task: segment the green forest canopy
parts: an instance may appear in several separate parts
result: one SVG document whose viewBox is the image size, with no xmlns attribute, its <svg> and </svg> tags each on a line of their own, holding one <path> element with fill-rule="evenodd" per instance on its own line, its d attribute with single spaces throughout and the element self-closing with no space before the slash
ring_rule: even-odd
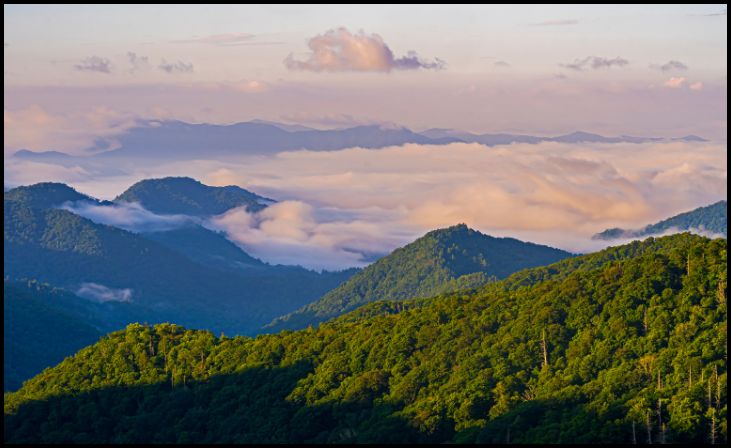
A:
<svg viewBox="0 0 731 448">
<path fill-rule="evenodd" d="M 378 301 L 314 329 L 259 336 L 230 338 L 168 324 L 150 326 L 135 324 L 112 334 L 25 383 L 17 393 L 5 394 L 5 442 L 375 442 L 629 443 L 633 442 L 724 443 L 727 439 L 726 412 L 727 248 L 725 239 L 712 240 L 687 233 L 642 241 L 520 272 L 473 292 L 400 302 Z"/>
</svg>

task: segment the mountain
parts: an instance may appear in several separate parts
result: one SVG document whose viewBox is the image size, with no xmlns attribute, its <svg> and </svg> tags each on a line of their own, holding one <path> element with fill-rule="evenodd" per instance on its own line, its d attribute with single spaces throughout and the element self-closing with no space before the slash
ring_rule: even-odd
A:
<svg viewBox="0 0 731 448">
<path fill-rule="evenodd" d="M 270 267 L 263 262 L 251 256 L 229 240 L 224 235 L 197 225 L 191 225 L 165 231 L 142 233 L 145 238 L 159 243 L 168 248 L 176 251 L 201 264 L 228 270 L 235 270 Z"/>
<path fill-rule="evenodd" d="M 272 266 L 259 262 L 214 232 L 202 228 L 177 230 L 174 234 L 148 236 L 97 223 L 65 210 L 35 206 L 53 204 L 74 197 L 67 186 L 55 201 L 48 200 L 48 192 L 58 190 L 58 185 L 40 184 L 5 193 L 4 210 L 4 274 L 11 279 L 32 278 L 79 294 L 82 289 L 90 300 L 104 301 L 110 318 L 118 317 L 117 328 L 130 322 L 130 316 L 139 321 L 158 322 L 170 321 L 237 334 L 252 332 L 275 317 L 292 311 L 317 298 L 349 278 L 353 271 L 316 273 L 302 268 Z M 198 239 L 193 241 L 175 240 L 176 235 Z M 241 269 L 245 265 L 256 268 Z"/>
<path fill-rule="evenodd" d="M 229 338 L 168 324 L 153 326 L 135 324 L 104 338 L 30 380 L 17 392 L 5 395 L 5 443 L 343 443 L 602 443 L 625 444 L 638 442 L 690 444 L 727 442 L 727 258 L 726 242 L 685 233 L 633 243 L 523 271 L 474 291 L 403 302 L 379 301 L 313 329 L 248 338 Z"/>
<path fill-rule="evenodd" d="M 445 143 L 444 140 L 435 141 L 404 128 L 391 128 L 375 125 L 356 126 L 351 128 L 330 130 L 300 129 L 258 121 L 253 121 L 228 125 L 193 124 L 176 121 L 143 123 L 114 138 L 119 142 L 119 149 L 102 152 L 92 157 L 104 159 L 126 157 L 139 157 L 149 159 L 181 159 L 217 156 L 252 154 L 270 154 L 278 152 L 304 149 L 313 150 L 334 150 L 357 146 L 369 148 L 377 148 L 408 143 Z M 109 146 L 109 142 L 100 141 L 98 146 L 90 149 L 91 152 L 99 152 Z"/>
<path fill-rule="evenodd" d="M 80 349 L 97 341 L 101 336 L 102 322 L 97 322 L 91 316 L 93 304 L 72 294 L 35 282 L 12 282 L 4 281 L 4 390 L 17 390 L 23 381 L 36 375 L 45 368 L 56 364 Z"/>
<path fill-rule="evenodd" d="M 245 206 L 247 210 L 253 212 L 261 210 L 275 201 L 258 195 L 236 186 L 217 187 L 205 185 L 198 181 L 187 177 L 169 177 L 160 179 L 148 179 L 137 182 L 116 198 L 114 202 L 138 202 L 146 209 L 158 214 L 182 214 L 194 216 L 210 216 L 220 214 L 234 207 Z"/>
<path fill-rule="evenodd" d="M 89 196 L 80 193 L 67 185 L 62 183 L 45 182 L 27 186 L 21 186 L 5 191 L 4 195 L 5 201 L 12 201 L 18 203 L 23 203 L 30 207 L 42 209 L 57 207 L 66 202 L 84 201 L 96 204 L 101 202 Z"/>
<path fill-rule="evenodd" d="M 115 162 L 121 159 L 155 161 L 197 159 L 215 157 L 221 159 L 231 156 L 272 154 L 284 151 L 308 150 L 315 151 L 332 151 L 351 147 L 378 148 L 408 144 L 423 144 L 440 145 L 458 142 L 478 143 L 490 146 L 518 143 L 534 144 L 543 142 L 584 143 L 639 143 L 681 141 L 690 142 L 703 142 L 708 140 L 692 135 L 676 138 L 637 137 L 633 136 L 608 137 L 581 131 L 555 137 L 500 133 L 496 134 L 476 134 L 450 129 L 434 128 L 415 133 L 407 128 L 394 125 L 364 125 L 341 129 L 318 130 L 303 126 L 284 124 L 262 120 L 252 121 L 226 125 L 198 124 L 177 121 L 143 121 L 121 134 L 108 139 L 98 139 L 93 147 L 86 149 L 87 156 L 73 156 L 57 151 L 34 152 L 27 150 L 16 151 L 14 157 L 68 166 L 81 165 L 110 174 Z"/>
<path fill-rule="evenodd" d="M 679 214 L 654 224 L 648 225 L 641 229 L 635 230 L 629 230 L 618 228 L 612 228 L 596 234 L 591 238 L 598 240 L 610 240 L 624 238 L 639 238 L 663 233 L 671 230 L 676 231 L 684 231 L 693 229 L 702 230 L 716 234 L 727 235 L 727 202 L 723 200 L 707 206 L 697 208 L 688 212 Z"/>
<path fill-rule="evenodd" d="M 616 137 L 607 137 L 597 134 L 580 131 L 554 137 L 546 137 L 515 134 L 475 134 L 449 129 L 434 128 L 425 130 L 420 134 L 433 138 L 444 138 L 448 137 L 455 138 L 468 143 L 480 143 L 488 146 L 503 145 L 515 143 L 522 143 L 535 144 L 543 142 L 557 142 L 573 144 L 582 143 L 642 143 L 676 141 L 697 142 L 704 142 L 709 141 L 696 136 L 688 136 L 668 139 L 653 137 L 620 136 Z"/>
<path fill-rule="evenodd" d="M 478 286 L 492 280 L 504 278 L 512 273 L 525 268 L 549 264 L 573 255 L 564 251 L 511 238 L 495 238 L 471 229 L 463 224 L 448 228 L 432 231 L 410 244 L 397 250 L 365 268 L 350 279 L 318 300 L 290 314 L 277 319 L 267 326 L 266 331 L 277 331 L 281 329 L 297 329 L 324 321 L 376 300 L 403 300 L 421 296 L 431 296 L 450 291 Z"/>
</svg>

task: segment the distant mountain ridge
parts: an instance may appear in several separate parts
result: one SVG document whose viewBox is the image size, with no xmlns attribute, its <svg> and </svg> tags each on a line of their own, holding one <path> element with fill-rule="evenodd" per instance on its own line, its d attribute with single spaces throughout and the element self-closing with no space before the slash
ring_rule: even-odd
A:
<svg viewBox="0 0 731 448">
<path fill-rule="evenodd" d="M 14 156 L 19 158 L 69 163 L 79 159 L 104 160 L 111 158 L 184 159 L 212 156 L 221 157 L 248 154 L 269 154 L 293 150 L 332 151 L 351 147 L 378 148 L 403 145 L 408 143 L 441 145 L 458 142 L 478 143 L 490 146 L 523 143 L 535 144 L 543 142 L 584 143 L 641 143 L 674 141 L 701 142 L 708 141 L 695 135 L 673 138 L 627 136 L 609 137 L 582 131 L 551 137 L 501 133 L 493 134 L 477 134 L 449 129 L 434 128 L 418 132 L 399 126 L 364 125 L 340 129 L 320 130 L 297 125 L 284 124 L 261 120 L 252 121 L 226 125 L 196 124 L 179 121 L 145 121 L 112 139 L 100 139 L 95 146 L 87 149 L 88 156 L 73 156 L 57 151 L 36 152 L 25 150 L 17 151 Z M 108 151 L 113 140 L 117 149 Z"/>
<path fill-rule="evenodd" d="M 624 238 L 636 238 L 660 234 L 672 229 L 679 231 L 684 231 L 693 229 L 698 230 L 704 230 L 713 233 L 727 235 L 727 201 L 722 200 L 713 204 L 697 208 L 693 210 L 679 214 L 656 223 L 648 225 L 640 229 L 628 229 L 614 228 L 608 229 L 594 235 L 591 239 L 600 240 L 610 240 Z"/>
<path fill-rule="evenodd" d="M 110 307 L 131 308 L 137 313 L 135 319 L 151 321 L 168 320 L 187 322 L 192 326 L 217 328 L 228 333 L 248 333 L 279 315 L 292 310 L 319 297 L 352 275 L 353 271 L 319 273 L 293 266 L 272 266 L 255 259 L 219 234 L 199 226 L 184 226 L 169 233 L 141 234 L 98 223 L 57 207 L 66 201 L 94 200 L 62 184 L 44 183 L 10 190 L 4 194 L 4 274 L 11 279 L 32 278 L 74 291 L 85 283 L 93 283 L 112 291 L 131 290 L 131 303 L 109 303 Z M 95 201 L 103 206 L 114 204 Z M 127 317 L 121 316 L 122 325 Z"/>
<path fill-rule="evenodd" d="M 490 281 L 504 278 L 518 270 L 552 263 L 574 255 L 562 250 L 509 238 L 497 238 L 485 235 L 461 224 L 444 229 L 435 230 L 366 267 L 346 282 L 316 301 L 274 321 L 265 328 L 269 331 L 301 328 L 324 321 L 376 300 L 404 300 L 416 297 L 427 297 L 455 290 L 474 288 Z"/>
<path fill-rule="evenodd" d="M 147 179 L 137 182 L 115 198 L 115 202 L 138 202 L 146 209 L 158 214 L 184 214 L 194 216 L 208 216 L 217 215 L 236 207 L 245 206 L 247 211 L 256 212 L 275 202 L 274 200 L 260 196 L 237 186 L 231 186 L 217 187 L 205 185 L 194 179 L 187 177 L 168 177 L 159 179 Z"/>
</svg>

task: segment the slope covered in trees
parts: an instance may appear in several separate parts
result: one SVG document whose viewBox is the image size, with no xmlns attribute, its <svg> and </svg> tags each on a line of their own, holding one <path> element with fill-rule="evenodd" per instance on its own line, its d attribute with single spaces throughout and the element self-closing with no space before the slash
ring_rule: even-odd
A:
<svg viewBox="0 0 731 448">
<path fill-rule="evenodd" d="M 461 224 L 447 228 L 432 231 L 410 244 L 398 249 L 359 272 L 349 280 L 320 299 L 290 314 L 277 319 L 265 328 L 270 332 L 282 329 L 297 329 L 321 322 L 342 314 L 374 300 L 403 300 L 416 297 L 427 297 L 451 291 L 476 287 L 493 280 L 504 278 L 518 270 L 552 263 L 572 255 L 562 250 L 509 238 L 497 238 L 485 235 Z"/>
<path fill-rule="evenodd" d="M 110 335 L 27 382 L 19 392 L 5 395 L 5 442 L 373 442 L 648 443 L 724 443 L 727 439 L 726 410 L 727 240 L 680 234 L 626 245 L 516 273 L 505 280 L 487 284 L 476 291 L 402 302 L 378 301 L 313 329 L 262 336 L 228 338 L 167 324 L 152 327 L 136 324 Z"/>
<path fill-rule="evenodd" d="M 196 239 L 187 244 L 183 241 L 158 243 L 139 234 L 97 223 L 65 210 L 51 207 L 60 205 L 58 200 L 43 199 L 48 193 L 47 183 L 6 191 L 4 203 L 4 275 L 11 279 L 32 278 L 75 292 L 89 284 L 98 285 L 89 291 L 102 291 L 107 295 L 98 299 L 108 301 L 110 307 L 134 308 L 135 320 L 153 322 L 175 321 L 182 324 L 237 334 L 248 334 L 278 316 L 296 309 L 330 290 L 352 275 L 352 271 L 318 273 L 300 268 L 276 267 L 260 263 L 252 268 L 235 270 L 225 267 L 227 260 L 195 260 L 195 255 L 205 249 L 210 253 L 236 256 L 231 262 L 257 262 L 232 244 L 220 241 L 220 236 L 202 228 L 190 235 L 181 230 L 182 235 Z M 209 244 L 203 249 L 200 232 L 210 240 L 217 239 L 217 245 Z M 131 322 L 126 314 L 119 317 L 120 327 Z M 65 197 L 79 194 L 64 185 Z M 110 316 L 120 314 L 110 309 Z M 108 300 L 118 295 L 120 300 Z"/>
<path fill-rule="evenodd" d="M 95 320 L 93 305 L 82 299 L 66 292 L 35 282 L 10 282 L 6 280 L 4 286 L 4 390 L 14 390 L 20 387 L 21 382 L 37 374 L 47 367 L 54 365 L 80 349 L 97 341 L 101 336 L 101 323 Z"/>
<path fill-rule="evenodd" d="M 188 177 L 169 177 L 160 179 L 148 179 L 138 182 L 130 187 L 116 198 L 114 202 L 138 202 L 147 210 L 160 214 L 182 214 L 196 216 L 208 216 L 220 214 L 234 207 L 245 206 L 248 211 L 257 211 L 265 208 L 266 204 L 275 202 L 270 199 L 259 196 L 237 186 L 216 187 L 205 185 L 200 182 Z"/>
<path fill-rule="evenodd" d="M 727 235 L 727 201 L 723 200 L 713 204 L 695 209 L 688 212 L 682 213 L 643 228 L 638 230 L 628 230 L 617 228 L 608 229 L 593 236 L 593 239 L 608 240 L 623 238 L 639 238 L 651 235 L 661 234 L 669 230 L 683 231 L 692 229 L 701 230 L 717 234 Z"/>
</svg>

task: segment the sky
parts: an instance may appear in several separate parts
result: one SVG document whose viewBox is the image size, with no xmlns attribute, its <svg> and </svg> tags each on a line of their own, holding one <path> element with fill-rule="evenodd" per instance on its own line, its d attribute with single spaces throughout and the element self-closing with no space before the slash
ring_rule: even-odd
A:
<svg viewBox="0 0 731 448">
<path fill-rule="evenodd" d="M 4 5 L 4 112 L 18 115 L 34 106 L 52 117 L 71 113 L 93 115 L 99 125 L 108 125 L 109 115 L 175 118 L 202 122 L 231 123 L 258 118 L 328 127 L 370 122 L 394 122 L 414 128 L 452 127 L 475 132 L 522 132 L 551 134 L 581 130 L 609 133 L 677 134 L 695 133 L 716 139 L 726 138 L 727 20 L 725 5 L 486 6 L 336 5 L 120 5 L 114 6 Z M 321 59 L 339 45 L 361 46 L 342 58 Z M 382 58 L 384 49 L 393 56 L 387 64 Z"/>
<path fill-rule="evenodd" d="M 206 224 L 223 231 L 255 255 L 272 262 L 305 263 L 320 260 L 315 269 L 363 265 L 371 253 L 384 253 L 433 228 L 462 222 L 494 235 L 514 236 L 574 251 L 596 250 L 589 236 L 610 226 L 636 227 L 727 197 L 727 5 L 503 5 L 367 5 L 115 5 L 4 5 L 4 178 L 11 185 L 52 180 L 66 182 L 93 196 L 110 199 L 141 178 L 184 174 L 213 185 L 236 184 L 281 202 L 256 216 L 237 209 Z M 98 138 L 113 137 L 150 118 L 221 124 L 261 119 L 326 129 L 368 124 L 399 124 L 413 129 L 448 128 L 478 133 L 566 134 L 574 131 L 673 138 L 695 133 L 709 141 L 701 143 L 570 145 L 553 143 L 487 148 L 474 144 L 412 145 L 374 150 L 353 148 L 325 153 L 299 151 L 222 161 L 202 155 L 199 160 L 151 165 L 132 164 L 109 167 L 85 164 L 65 166 L 14 159 L 15 150 L 25 149 L 83 154 Z M 82 210 L 77 212 L 130 229 L 152 222 L 164 227 L 174 222 L 142 210 Z"/>
</svg>

